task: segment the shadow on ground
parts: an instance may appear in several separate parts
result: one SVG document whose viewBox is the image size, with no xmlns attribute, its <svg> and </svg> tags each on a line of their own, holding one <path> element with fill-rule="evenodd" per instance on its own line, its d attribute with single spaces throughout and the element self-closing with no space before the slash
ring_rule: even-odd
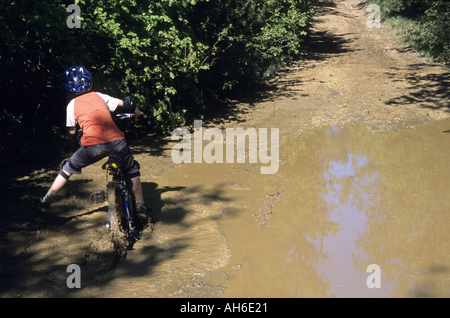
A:
<svg viewBox="0 0 450 318">
<path fill-rule="evenodd" d="M 432 110 L 442 110 L 448 112 L 450 105 L 450 73 L 437 72 L 433 73 L 421 73 L 422 69 L 428 66 L 427 64 L 413 64 L 408 67 L 408 73 L 405 75 L 398 75 L 403 73 L 396 68 L 392 68 L 392 72 L 385 73 L 394 81 L 405 82 L 409 85 L 404 91 L 404 94 L 386 101 L 386 104 L 399 106 L 406 105 L 415 105 Z"/>
<path fill-rule="evenodd" d="M 69 297 L 76 296 L 78 291 L 67 288 L 66 281 L 71 273 L 67 273 L 67 265 L 76 264 L 82 268 L 81 283 L 84 290 L 95 287 L 101 287 L 114 278 L 108 274 L 119 262 L 110 242 L 108 230 L 104 226 L 107 220 L 107 204 L 88 210 L 90 202 L 86 200 L 69 200 L 73 196 L 80 198 L 90 198 L 90 193 L 83 190 L 83 180 L 74 180 L 70 187 L 71 196 L 67 198 L 61 197 L 61 202 L 53 209 L 45 214 L 30 207 L 30 202 L 4 205 L 3 216 L 0 225 L 0 297 Z M 147 205 L 153 207 L 152 215 L 157 223 L 176 224 L 186 228 L 196 225 L 184 221 L 187 214 L 196 212 L 191 198 L 195 197 L 206 204 L 219 200 L 225 201 L 223 184 L 214 189 L 205 190 L 200 186 L 190 188 L 180 187 L 161 187 L 152 182 L 143 182 L 143 189 Z M 154 267 L 161 262 L 174 258 L 185 248 L 189 247 L 189 240 L 174 239 L 163 246 L 145 244 L 140 253 L 146 256 L 144 260 L 126 267 L 130 269 L 122 277 L 139 277 L 151 274 Z M 20 182 L 16 186 L 21 189 L 21 194 L 43 191 L 38 179 Z M 161 197 L 162 193 L 183 191 L 183 195 L 163 201 Z M 19 192 L 15 192 L 10 189 L 9 201 L 20 200 Z M 147 228 L 143 230 L 148 240 L 151 236 L 151 230 Z M 55 173 L 51 172 L 44 180 L 49 181 L 53 179 Z M 73 189 L 78 189 L 74 195 Z M 139 268 L 138 272 L 132 268 Z"/>
</svg>

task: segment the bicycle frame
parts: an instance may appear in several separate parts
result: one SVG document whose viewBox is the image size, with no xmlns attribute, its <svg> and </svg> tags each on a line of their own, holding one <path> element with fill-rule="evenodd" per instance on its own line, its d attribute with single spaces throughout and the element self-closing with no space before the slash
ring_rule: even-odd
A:
<svg viewBox="0 0 450 318">
<path fill-rule="evenodd" d="M 125 189 L 127 188 L 127 187 L 121 173 L 120 168 L 110 168 L 108 169 L 107 170 L 107 183 L 108 181 L 108 175 L 113 175 L 112 180 L 116 182 L 120 189 L 123 205 L 124 205 L 127 216 L 127 220 L 129 228 L 130 234 L 134 229 L 132 222 L 130 207 L 126 193 Z M 106 226 L 108 229 L 110 226 L 110 211 L 108 206 L 108 222 Z"/>
</svg>

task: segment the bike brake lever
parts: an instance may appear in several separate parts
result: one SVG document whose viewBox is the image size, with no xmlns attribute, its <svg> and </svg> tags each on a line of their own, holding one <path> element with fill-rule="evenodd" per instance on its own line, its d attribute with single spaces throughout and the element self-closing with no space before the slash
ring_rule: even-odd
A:
<svg viewBox="0 0 450 318">
<path fill-rule="evenodd" d="M 137 117 L 137 122 L 139 120 L 143 120 L 148 119 L 148 115 L 142 114 L 144 115 L 141 115 Z"/>
</svg>

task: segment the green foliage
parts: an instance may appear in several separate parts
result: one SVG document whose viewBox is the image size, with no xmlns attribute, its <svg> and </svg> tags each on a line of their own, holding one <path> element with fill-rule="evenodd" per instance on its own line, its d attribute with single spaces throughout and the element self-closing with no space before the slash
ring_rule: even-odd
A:
<svg viewBox="0 0 450 318">
<path fill-rule="evenodd" d="M 425 10 L 426 5 L 426 1 L 420 0 L 383 0 L 379 1 L 374 1 L 380 5 L 380 10 L 388 15 L 396 15 L 400 14 L 404 16 L 413 16 L 419 14 Z"/>
<path fill-rule="evenodd" d="M 1 1 L 0 31 L 3 37 L 0 47 L 0 63 L 6 74 L 5 88 L 10 93 L 6 98 L 4 115 L 0 116 L 0 124 L 11 130 L 8 135 L 3 129 L 0 135 L 1 148 L 6 148 L 11 142 L 11 135 L 19 134 L 14 130 L 20 127 L 24 136 L 37 136 L 59 140 L 65 125 L 65 105 L 71 97 L 63 91 L 60 77 L 64 69 L 74 64 L 83 65 L 91 71 L 94 79 L 94 89 L 118 97 L 132 95 L 142 110 L 150 115 L 150 125 L 156 131 L 163 132 L 191 122 L 194 116 L 201 116 L 211 109 L 214 99 L 230 90 L 243 85 L 249 85 L 295 57 L 302 51 L 302 40 L 305 35 L 314 12 L 313 0 L 162 0 L 158 1 L 144 0 L 47 0 L 39 1 Z M 66 12 L 67 6 L 73 3 L 79 5 L 81 12 L 81 28 L 68 29 L 66 21 L 71 13 Z"/>
<path fill-rule="evenodd" d="M 60 74 L 63 64 L 72 56 L 81 56 L 82 54 L 65 23 L 67 17 L 66 8 L 68 4 L 64 4 L 59 1 L 47 1 L 43 4 L 36 1 L 25 0 L 21 1 L 0 1 L 0 31 L 2 38 L 0 45 L 0 63 L 3 75 L 2 84 L 2 109 L 0 113 L 0 141 L 1 163 L 8 161 L 14 162 L 21 159 L 29 159 L 31 155 L 37 154 L 42 157 L 56 153 L 55 149 L 50 147 L 61 140 L 61 132 L 58 126 L 64 125 L 64 110 L 65 93 L 61 90 Z"/>
<path fill-rule="evenodd" d="M 430 55 L 442 62 L 450 62 L 450 2 L 434 1 L 425 12 L 426 16 L 425 15 L 424 29 L 421 34 L 423 35 L 422 39 L 419 43 L 420 49 L 429 52 Z"/>
<path fill-rule="evenodd" d="M 373 2 L 379 5 L 382 13 L 386 17 L 389 24 L 400 30 L 404 40 L 417 50 L 430 59 L 445 63 L 450 63 L 450 2 L 442 0 L 379 0 Z"/>
</svg>

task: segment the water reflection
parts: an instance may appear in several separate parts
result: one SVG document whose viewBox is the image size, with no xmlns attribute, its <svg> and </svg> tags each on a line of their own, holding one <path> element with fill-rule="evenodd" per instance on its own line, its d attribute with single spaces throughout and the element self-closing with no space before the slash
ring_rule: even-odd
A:
<svg viewBox="0 0 450 318">
<path fill-rule="evenodd" d="M 388 291 L 392 290 L 391 286 L 382 290 L 368 290 L 366 283 L 367 274 L 361 272 L 360 264 L 368 264 L 366 253 L 355 245 L 358 239 L 364 236 L 367 219 L 366 212 L 370 207 L 377 204 L 378 198 L 376 194 L 376 184 L 380 181 L 378 177 L 378 171 L 364 171 L 369 161 L 366 155 L 359 153 L 353 154 L 340 142 L 340 138 L 345 138 L 349 131 L 344 128 L 333 126 L 326 131 L 330 141 L 327 149 L 322 154 L 322 159 L 324 166 L 323 176 L 327 184 L 327 191 L 320 194 L 330 207 L 329 219 L 339 225 L 339 230 L 337 234 L 325 236 L 320 243 L 324 245 L 324 252 L 329 256 L 327 261 L 317 270 L 329 282 L 330 288 L 328 296 L 339 297 L 365 297 L 386 296 Z"/>
</svg>

